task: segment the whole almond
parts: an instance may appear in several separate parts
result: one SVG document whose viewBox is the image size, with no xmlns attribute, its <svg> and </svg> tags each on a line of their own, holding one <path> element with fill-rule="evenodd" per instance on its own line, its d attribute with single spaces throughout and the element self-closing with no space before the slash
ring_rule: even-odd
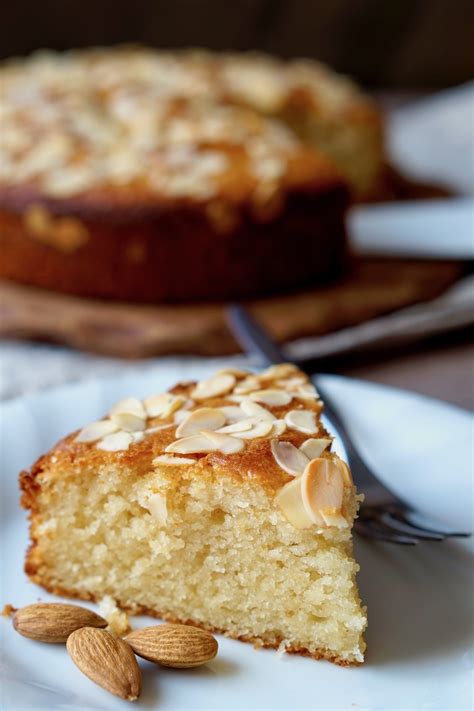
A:
<svg viewBox="0 0 474 711">
<path fill-rule="evenodd" d="M 165 666 L 179 668 L 187 668 L 199 666 L 208 662 L 216 656 L 218 649 L 218 642 L 209 632 L 192 626 L 175 624 L 166 624 L 147 627 L 134 631 L 125 638 L 135 653 L 142 658 Z"/>
<path fill-rule="evenodd" d="M 74 605 L 58 603 L 39 603 L 26 606 L 16 611 L 13 618 L 13 625 L 16 631 L 22 635 L 34 640 L 50 643 L 64 643 L 72 632 L 84 626 L 101 628 L 106 627 L 108 623 L 105 619 L 89 609 Z"/>
<path fill-rule="evenodd" d="M 131 647 L 122 639 L 114 636 L 104 630 L 91 627 L 85 627 L 72 632 L 67 641 L 67 649 L 71 658 L 78 668 L 91 680 L 109 692 L 125 700 L 132 701 L 137 699 L 141 691 L 141 674 L 138 664 Z"/>
</svg>

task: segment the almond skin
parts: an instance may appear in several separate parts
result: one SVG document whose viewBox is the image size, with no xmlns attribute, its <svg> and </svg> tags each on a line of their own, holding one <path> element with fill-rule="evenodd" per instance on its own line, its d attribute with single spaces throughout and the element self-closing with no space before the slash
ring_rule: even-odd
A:
<svg viewBox="0 0 474 711">
<path fill-rule="evenodd" d="M 69 636 L 66 644 L 69 655 L 78 668 L 91 680 L 112 694 L 129 701 L 137 700 L 141 692 L 141 674 L 138 664 L 131 647 L 122 639 L 114 636 L 104 630 L 91 627 L 85 627 L 74 632 Z"/>
<path fill-rule="evenodd" d="M 16 611 L 13 618 L 13 625 L 16 631 L 22 635 L 31 639 L 48 643 L 65 643 L 70 634 L 76 630 L 84 626 L 103 628 L 108 624 L 106 620 L 91 610 L 79 606 L 59 603 L 39 603 L 26 606 Z"/>
<path fill-rule="evenodd" d="M 210 661 L 216 656 L 218 649 L 218 642 L 209 632 L 189 625 L 168 624 L 147 627 L 134 631 L 125 638 L 135 653 L 142 658 L 165 666 L 177 668 L 188 668 L 200 666 Z"/>
</svg>

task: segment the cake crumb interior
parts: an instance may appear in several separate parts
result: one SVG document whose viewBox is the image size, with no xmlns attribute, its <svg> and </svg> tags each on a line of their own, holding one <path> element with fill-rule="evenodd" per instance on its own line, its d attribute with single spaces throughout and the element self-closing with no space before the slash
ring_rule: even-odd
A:
<svg viewBox="0 0 474 711">
<path fill-rule="evenodd" d="M 132 612 L 147 611 L 169 619 L 193 622 L 247 640 L 259 639 L 263 644 L 323 657 L 345 664 L 362 662 L 365 645 L 362 634 L 367 622 L 354 579 L 359 566 L 353 561 L 350 529 L 298 530 L 286 521 L 274 503 L 271 492 L 253 482 L 238 479 L 225 470 L 209 466 L 206 477 L 197 477 L 178 467 L 156 467 L 138 475 L 130 468 L 109 462 L 88 469 L 83 463 L 62 472 L 62 477 L 49 477 L 47 469 L 39 473 L 38 515 L 33 521 L 32 534 L 36 544 L 31 551 L 33 578 L 53 591 L 96 600 L 109 596 Z M 356 502 L 347 494 L 347 505 L 351 519 L 355 514 Z"/>
</svg>

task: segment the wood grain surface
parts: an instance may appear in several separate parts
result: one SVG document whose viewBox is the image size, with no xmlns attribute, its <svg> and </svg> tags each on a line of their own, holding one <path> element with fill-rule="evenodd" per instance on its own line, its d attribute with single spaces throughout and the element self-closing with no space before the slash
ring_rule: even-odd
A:
<svg viewBox="0 0 474 711">
<path fill-rule="evenodd" d="M 236 352 L 237 346 L 226 325 L 224 303 L 144 306 L 76 298 L 31 288 L 4 281 L 0 283 L 0 336 L 50 341 L 97 353 L 130 358 L 169 354 L 225 355 Z M 249 307 L 280 343 L 306 336 L 325 334 L 436 296 L 441 293 L 460 276 L 461 268 L 457 263 L 392 260 L 359 260 L 350 275 L 336 284 L 249 302 Z"/>
</svg>

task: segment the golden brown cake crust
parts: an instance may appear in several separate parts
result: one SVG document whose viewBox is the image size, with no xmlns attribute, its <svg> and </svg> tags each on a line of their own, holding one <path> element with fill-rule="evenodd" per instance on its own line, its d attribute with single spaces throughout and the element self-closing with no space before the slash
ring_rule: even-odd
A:
<svg viewBox="0 0 474 711">
<path fill-rule="evenodd" d="M 207 454 L 187 454 L 199 467 L 199 477 L 208 480 L 210 484 L 218 471 L 225 467 L 228 473 L 240 481 L 251 480 L 273 494 L 292 478 L 277 465 L 271 451 L 271 440 L 267 438 L 248 439 L 244 450 L 235 454 L 224 454 L 217 452 L 211 452 Z M 115 460 L 118 452 L 101 450 L 89 443 L 76 441 L 77 431 L 59 441 L 51 451 L 38 459 L 29 470 L 21 473 L 20 485 L 23 492 L 22 505 L 34 511 L 36 496 L 40 488 L 36 479 L 45 469 L 52 473 L 53 477 L 61 478 L 71 465 L 99 469 L 104 465 Z M 173 417 L 163 420 L 158 418 L 149 420 L 151 427 L 164 422 L 170 423 L 169 429 L 163 429 L 151 434 L 125 451 L 119 453 L 124 467 L 133 469 L 137 477 L 151 471 L 153 458 L 164 452 L 167 446 L 176 440 L 176 428 L 173 424 Z M 319 419 L 323 406 L 319 400 L 306 400 L 299 403 L 300 407 L 315 413 L 318 424 L 318 437 L 330 437 Z M 224 406 L 235 405 L 227 396 L 209 398 L 196 406 L 215 408 Z M 298 447 L 309 437 L 301 432 L 288 429 L 281 438 Z M 189 396 L 196 384 L 192 381 L 175 386 L 169 392 L 178 395 Z M 293 406 L 266 407 L 277 418 L 282 418 Z"/>
<path fill-rule="evenodd" d="M 286 196 L 284 210 L 270 219 L 256 220 L 247 205 L 231 207 L 230 212 L 234 227 L 222 234 L 210 219 L 206 205 L 182 205 L 164 210 L 163 206 L 122 207 L 118 210 L 102 201 L 90 209 L 87 203 L 74 202 L 74 211 L 63 205 L 60 212 L 53 212 L 42 203 L 32 203 L 47 215 L 48 227 L 39 236 L 32 231 L 24 212 L 17 213 L 2 205 L 22 202 L 0 193 L 0 277 L 26 284 L 82 296 L 150 303 L 230 298 L 270 293 L 340 276 L 346 267 L 346 238 L 344 220 L 348 199 L 346 187 L 336 178 L 316 188 L 292 192 Z"/>
</svg>

